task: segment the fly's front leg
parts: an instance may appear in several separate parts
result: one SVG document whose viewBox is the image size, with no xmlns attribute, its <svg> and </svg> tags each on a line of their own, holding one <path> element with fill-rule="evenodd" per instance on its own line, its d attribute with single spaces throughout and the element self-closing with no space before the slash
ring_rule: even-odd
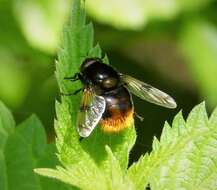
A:
<svg viewBox="0 0 217 190">
<path fill-rule="evenodd" d="M 80 73 L 75 73 L 73 76 L 69 77 L 64 77 L 65 80 L 68 80 L 72 82 L 79 80 L 83 81 L 82 80 L 82 77 Z M 84 89 L 82 88 L 79 89 L 71 93 L 65 93 L 61 92 L 60 94 L 64 96 L 72 96 L 77 94 Z"/>
<path fill-rule="evenodd" d="M 74 76 L 68 77 L 64 77 L 65 80 L 69 80 L 73 82 L 79 80 L 80 80 L 80 73 L 75 73 Z"/>
</svg>

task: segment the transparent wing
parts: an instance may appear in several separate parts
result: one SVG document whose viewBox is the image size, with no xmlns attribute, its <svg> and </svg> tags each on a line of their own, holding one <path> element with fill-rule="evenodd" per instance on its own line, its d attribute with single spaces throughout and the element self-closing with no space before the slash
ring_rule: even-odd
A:
<svg viewBox="0 0 217 190">
<path fill-rule="evenodd" d="M 165 93 L 155 88 L 150 85 L 136 79 L 128 75 L 126 75 L 120 74 L 121 79 L 123 82 L 132 93 L 140 98 L 152 103 L 165 107 L 170 108 L 176 108 L 176 103 L 172 97 Z"/>
<path fill-rule="evenodd" d="M 101 118 L 103 113 L 104 113 L 106 104 L 105 101 L 105 100 L 102 96 L 98 96 L 94 93 L 93 89 L 89 88 L 85 88 L 83 94 L 81 102 L 80 109 L 78 113 L 77 120 L 77 128 L 78 132 L 81 137 L 88 137 L 96 126 Z"/>
</svg>

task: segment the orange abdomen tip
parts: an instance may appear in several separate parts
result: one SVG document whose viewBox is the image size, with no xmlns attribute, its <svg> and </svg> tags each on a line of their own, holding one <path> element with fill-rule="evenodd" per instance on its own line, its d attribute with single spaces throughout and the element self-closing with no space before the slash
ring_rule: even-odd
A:
<svg viewBox="0 0 217 190">
<path fill-rule="evenodd" d="M 100 124 L 103 131 L 109 133 L 117 133 L 128 127 L 132 126 L 134 119 L 133 117 L 134 113 L 133 109 L 131 109 L 124 113 L 117 110 L 117 112 L 110 117 L 106 118 L 100 120 Z"/>
</svg>

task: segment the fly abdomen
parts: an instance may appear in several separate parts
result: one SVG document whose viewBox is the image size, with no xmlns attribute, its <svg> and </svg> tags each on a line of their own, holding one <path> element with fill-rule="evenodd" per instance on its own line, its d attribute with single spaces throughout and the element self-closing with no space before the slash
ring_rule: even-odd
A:
<svg viewBox="0 0 217 190">
<path fill-rule="evenodd" d="M 133 119 L 133 105 L 130 94 L 126 88 L 122 86 L 118 88 L 113 90 L 112 91 L 102 95 L 105 99 L 106 103 L 106 107 L 101 120 L 100 121 L 101 126 L 104 131 L 107 132 L 118 132 L 132 125 Z"/>
</svg>

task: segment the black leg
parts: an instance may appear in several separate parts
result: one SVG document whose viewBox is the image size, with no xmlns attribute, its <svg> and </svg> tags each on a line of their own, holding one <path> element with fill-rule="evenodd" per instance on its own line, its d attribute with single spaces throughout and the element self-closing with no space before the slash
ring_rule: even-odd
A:
<svg viewBox="0 0 217 190">
<path fill-rule="evenodd" d="M 74 76 L 68 77 L 64 77 L 65 80 L 75 81 L 79 80 L 79 73 L 75 73 Z"/>
<path fill-rule="evenodd" d="M 139 113 L 134 112 L 134 114 L 141 122 L 145 119 L 143 117 L 138 114 Z"/>
<path fill-rule="evenodd" d="M 75 95 L 79 93 L 79 92 L 83 90 L 81 87 L 80 89 L 79 89 L 75 91 L 74 92 L 73 94 Z"/>
<path fill-rule="evenodd" d="M 81 89 L 83 88 L 79 89 L 75 91 L 72 93 L 61 93 L 63 92 L 59 93 L 63 96 L 72 96 L 77 94 L 84 89 Z"/>
</svg>

